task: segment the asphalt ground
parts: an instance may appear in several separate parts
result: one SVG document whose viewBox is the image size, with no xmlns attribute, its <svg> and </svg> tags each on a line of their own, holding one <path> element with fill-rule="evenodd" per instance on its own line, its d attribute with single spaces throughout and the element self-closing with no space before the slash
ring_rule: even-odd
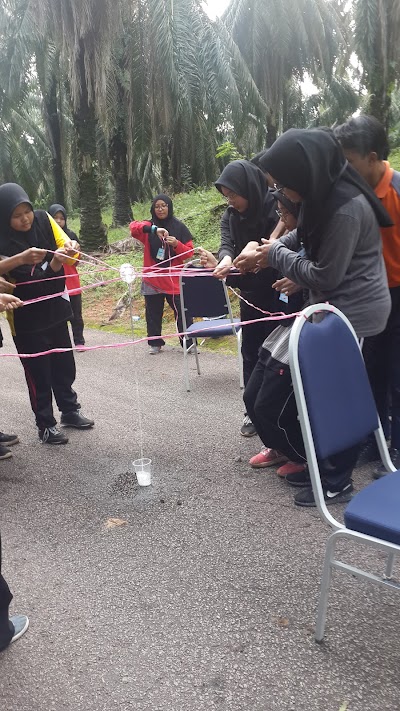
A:
<svg viewBox="0 0 400 711">
<path fill-rule="evenodd" d="M 337 573 L 333 577 L 325 642 L 317 646 L 313 637 L 322 559 L 328 531 L 314 510 L 300 510 L 293 505 L 293 491 L 270 470 L 251 471 L 247 459 L 259 450 L 259 438 L 244 439 L 239 434 L 243 410 L 235 357 L 201 353 L 202 376 L 196 375 L 194 358 L 190 359 L 192 392 L 185 392 L 180 348 L 167 346 L 162 354 L 149 358 L 145 345 L 77 354 L 77 389 L 84 413 L 97 421 L 92 431 L 70 431 L 70 443 L 59 448 L 39 444 L 19 359 L 1 359 L 2 387 L 1 430 L 19 433 L 21 443 L 13 448 L 13 459 L 0 462 L 0 522 L 3 541 L 3 572 L 14 594 L 11 611 L 30 615 L 30 631 L 0 655 L 0 707 L 2 711 L 131 711 L 365 711 L 396 711 L 400 708 L 399 691 L 400 644 L 399 599 L 396 594 Z M 153 486 L 139 489 L 130 462 L 140 454 L 140 411 L 143 431 L 143 454 L 153 461 Z M 345 559 L 383 572 L 384 562 L 380 554 L 357 548 L 346 548 Z M 116 343 L 121 337 L 87 330 L 87 344 Z M 357 489 L 370 481 L 370 471 L 360 469 L 354 474 Z M 14 349 L 6 326 L 4 353 Z"/>
</svg>

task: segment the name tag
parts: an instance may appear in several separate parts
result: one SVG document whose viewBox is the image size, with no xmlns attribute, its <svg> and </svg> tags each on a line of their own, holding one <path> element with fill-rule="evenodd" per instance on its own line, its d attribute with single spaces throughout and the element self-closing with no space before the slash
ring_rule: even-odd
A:
<svg viewBox="0 0 400 711">
<path fill-rule="evenodd" d="M 165 254 L 165 249 L 161 247 L 160 247 L 157 252 L 156 257 L 157 260 L 162 261 L 164 260 Z"/>
<path fill-rule="evenodd" d="M 279 300 L 284 301 L 282 302 L 287 303 L 289 302 L 289 298 L 288 295 L 282 292 L 281 291 L 279 298 Z"/>
</svg>

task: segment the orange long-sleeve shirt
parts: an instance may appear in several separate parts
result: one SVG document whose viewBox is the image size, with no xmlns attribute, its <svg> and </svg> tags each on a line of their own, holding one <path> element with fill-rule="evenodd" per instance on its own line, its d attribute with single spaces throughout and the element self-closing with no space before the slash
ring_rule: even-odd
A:
<svg viewBox="0 0 400 711">
<path fill-rule="evenodd" d="M 389 287 L 391 288 L 400 286 L 400 174 L 396 172 L 390 166 L 389 162 L 385 161 L 386 170 L 381 180 L 375 188 L 375 192 L 394 222 L 394 226 L 381 228 L 381 232 L 383 245 L 383 253 L 387 274 Z"/>
</svg>

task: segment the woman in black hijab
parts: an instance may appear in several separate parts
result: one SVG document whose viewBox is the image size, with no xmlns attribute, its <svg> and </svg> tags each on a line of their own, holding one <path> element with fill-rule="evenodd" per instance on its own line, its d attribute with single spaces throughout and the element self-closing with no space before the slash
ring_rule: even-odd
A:
<svg viewBox="0 0 400 711">
<path fill-rule="evenodd" d="M 33 246 L 46 251 L 45 258 L 32 269 L 25 264 L 10 270 L 10 277 L 16 284 L 14 295 L 24 301 L 63 292 L 65 285 L 63 263 L 77 253 L 78 244 L 70 241 L 50 216 L 43 210 L 34 211 L 28 196 L 20 186 L 13 183 L 8 183 L 0 186 L 0 255 L 12 257 Z M 55 427 L 56 421 L 53 414 L 52 397 L 53 392 L 61 414 L 61 424 L 81 429 L 92 427 L 94 422 L 81 414 L 77 396 L 72 387 L 75 377 L 75 363 L 72 351 L 33 358 L 21 358 L 25 373 L 32 409 L 35 415 L 40 441 L 50 444 L 65 444 L 69 439 Z M 35 303 L 11 312 L 10 325 L 18 353 L 29 354 L 60 348 L 72 348 L 67 323 L 72 314 L 67 293 Z"/>
<path fill-rule="evenodd" d="M 277 276 L 275 271 L 269 268 L 253 273 L 257 269 L 255 248 L 261 244 L 261 238 L 268 238 L 274 229 L 278 220 L 276 213 L 276 203 L 267 187 L 264 174 L 253 164 L 245 160 L 237 160 L 228 164 L 214 185 L 228 201 L 228 207 L 221 218 L 221 243 L 218 256 L 220 260 L 213 273 L 218 279 L 228 277 L 227 283 L 240 289 L 243 297 L 252 304 L 266 311 L 276 311 L 272 284 Z M 269 322 L 261 321 L 243 327 L 242 349 L 244 384 L 247 385 L 258 358 L 258 352 L 265 338 L 274 326 Z M 240 300 L 240 321 L 248 321 L 262 318 L 264 314 Z M 242 436 L 253 436 L 257 432 L 246 411 L 241 429 Z M 228 276 L 233 266 L 238 266 L 242 274 L 236 277 Z"/>
<path fill-rule="evenodd" d="M 133 221 L 130 225 L 131 236 L 144 244 L 143 271 L 141 291 L 145 298 L 147 333 L 149 340 L 150 354 L 155 355 L 160 353 L 165 341 L 161 338 L 164 303 L 166 299 L 175 316 L 176 326 L 179 333 L 183 331 L 180 296 L 179 278 L 176 267 L 182 267 L 184 263 L 193 253 L 193 238 L 187 227 L 174 216 L 172 199 L 165 194 L 160 194 L 154 197 L 151 206 L 151 220 L 143 221 Z M 152 276 L 146 277 L 146 270 L 152 272 Z M 191 325 L 191 321 L 187 320 L 187 326 Z M 192 341 L 187 341 L 190 347 Z M 174 267 L 173 272 L 169 267 Z"/>
<path fill-rule="evenodd" d="M 384 328 L 390 309 L 390 301 L 383 261 L 379 225 L 390 225 L 390 219 L 371 189 L 348 164 L 338 143 L 331 132 L 321 129 L 291 129 L 281 136 L 261 158 L 262 168 L 272 176 L 278 190 L 293 202 L 301 203 L 298 227 L 275 242 L 267 242 L 258 249 L 260 265 L 273 267 L 300 286 L 309 290 L 310 303 L 330 302 L 346 314 L 360 338 L 378 333 Z M 290 328 L 277 327 L 263 345 L 259 360 L 245 393 L 245 402 L 265 446 L 296 462 L 306 461 L 290 376 L 288 352 Z M 359 451 L 358 446 L 321 463 L 322 481 L 327 503 L 349 501 L 352 489 L 351 476 Z M 307 470 L 285 477 L 289 484 L 309 486 L 295 497 L 295 503 L 302 506 L 315 506 Z M 279 371 L 279 389 L 273 375 Z"/>
</svg>

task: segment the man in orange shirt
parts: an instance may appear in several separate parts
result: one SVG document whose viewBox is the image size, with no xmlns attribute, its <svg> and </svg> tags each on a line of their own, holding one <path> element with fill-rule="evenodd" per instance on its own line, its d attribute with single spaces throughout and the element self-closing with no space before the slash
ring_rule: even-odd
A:
<svg viewBox="0 0 400 711">
<path fill-rule="evenodd" d="M 386 437 L 391 439 L 390 453 L 395 466 L 400 469 L 400 173 L 392 169 L 387 159 L 389 151 L 388 139 L 384 127 L 373 116 L 361 115 L 334 129 L 334 133 L 342 146 L 347 160 L 364 178 L 373 189 L 382 202 L 393 221 L 393 226 L 381 228 L 383 252 L 392 302 L 392 308 L 385 330 L 377 336 L 365 339 L 363 352 L 379 414 Z M 380 458 L 374 438 L 364 447 L 364 462 Z M 385 468 L 382 466 L 374 471 L 374 477 L 378 478 L 386 473 Z M 388 417 L 391 403 L 391 423 Z"/>
</svg>

